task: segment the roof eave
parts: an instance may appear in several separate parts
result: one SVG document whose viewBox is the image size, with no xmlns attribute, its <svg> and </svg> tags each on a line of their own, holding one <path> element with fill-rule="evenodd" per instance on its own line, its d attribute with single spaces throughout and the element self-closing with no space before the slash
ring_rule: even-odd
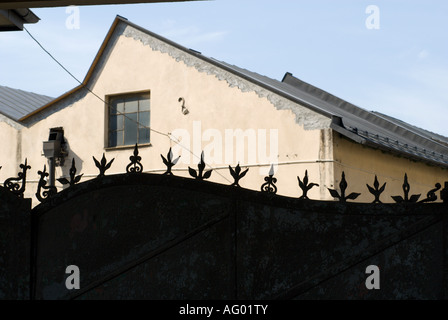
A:
<svg viewBox="0 0 448 320">
<path fill-rule="evenodd" d="M 340 117 L 333 116 L 330 128 L 339 133 L 345 137 L 353 141 L 362 145 L 387 152 L 413 160 L 424 162 L 428 164 L 448 169 L 448 164 L 443 163 L 433 160 L 415 155 L 404 151 L 400 151 L 380 144 L 370 140 L 362 137 L 345 128 Z"/>
<path fill-rule="evenodd" d="M 25 24 L 32 24 L 36 23 L 40 20 L 30 9 L 24 8 L 18 8 L 16 9 L 0 9 L 0 17 L 2 17 L 2 22 L 0 25 L 0 31 L 19 31 L 23 30 Z"/>
<path fill-rule="evenodd" d="M 123 22 L 130 26 L 179 49 L 186 52 L 191 55 L 195 56 L 222 69 L 257 85 L 273 92 L 294 102 L 304 105 L 312 110 L 330 118 L 332 115 L 317 107 L 304 101 L 279 90 L 268 86 L 261 82 L 257 81 L 257 80 L 239 73 L 219 63 L 215 60 L 204 56 L 201 54 L 191 50 L 152 32 L 127 20 L 126 18 L 117 15 L 97 54 L 86 75 L 82 84 L 31 113 L 18 120 L 23 121 L 36 114 L 46 109 L 52 105 L 58 102 L 87 85 L 93 74 L 96 66 L 101 58 L 105 49 L 117 26 L 121 22 Z"/>
<path fill-rule="evenodd" d="M 64 99 L 65 98 L 81 89 L 83 86 L 84 85 L 80 85 L 58 97 L 46 104 L 39 108 L 24 116 L 17 120 L 18 122 L 22 122 L 26 120 L 36 114 L 46 109 L 52 105 Z"/>
<path fill-rule="evenodd" d="M 150 3 L 177 2 L 196 1 L 200 0 L 127 0 L 129 1 L 121 0 L 52 0 L 48 1 L 42 0 L 20 0 L 18 1 L 0 1 L 0 9 L 24 8 L 27 7 L 31 8 L 62 7 L 73 5 L 79 6 L 96 5 L 108 5 L 127 4 Z"/>
<path fill-rule="evenodd" d="M 120 21 L 127 21 L 127 19 L 120 16 L 117 16 L 113 22 L 111 27 L 108 32 L 88 71 L 82 83 L 78 86 L 60 96 L 41 107 L 26 115 L 18 120 L 20 122 L 24 121 L 50 107 L 86 86 L 91 78 L 96 66 L 102 55 L 109 41 L 117 26 Z"/>
</svg>

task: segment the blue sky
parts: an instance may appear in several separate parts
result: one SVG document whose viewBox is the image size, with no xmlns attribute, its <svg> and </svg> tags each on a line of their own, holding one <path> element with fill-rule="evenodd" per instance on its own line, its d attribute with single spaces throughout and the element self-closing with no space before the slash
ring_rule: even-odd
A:
<svg viewBox="0 0 448 320">
<path fill-rule="evenodd" d="M 448 8 L 448 1 L 382 0 L 318 0 L 312 1 L 290 0 L 215 0 L 176 3 L 88 6 L 79 7 L 79 29 L 68 29 L 66 23 L 73 13 L 66 11 L 67 7 L 32 9 L 42 19 L 38 24 L 26 26 L 34 37 L 79 79 L 83 79 L 116 15 L 120 15 L 145 28 L 206 55 L 276 79 L 281 80 L 285 72 L 290 72 L 296 77 L 363 108 L 381 112 L 434 132 L 448 136 Z M 56 97 L 76 86 L 76 82 L 42 51 L 26 32 L 0 32 L 0 85 L 16 88 Z M 365 13 L 368 5 L 375 5 L 379 10 L 379 29 L 368 29 L 365 24 L 373 12 Z"/>
</svg>

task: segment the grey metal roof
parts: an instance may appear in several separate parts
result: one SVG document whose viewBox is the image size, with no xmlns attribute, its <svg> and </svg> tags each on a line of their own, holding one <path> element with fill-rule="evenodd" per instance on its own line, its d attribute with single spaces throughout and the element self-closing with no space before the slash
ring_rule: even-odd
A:
<svg viewBox="0 0 448 320">
<path fill-rule="evenodd" d="M 286 73 L 282 81 L 276 80 L 242 68 L 205 56 L 198 52 L 191 50 L 131 22 L 124 18 L 117 16 L 123 22 L 149 35 L 180 49 L 251 82 L 320 113 L 334 119 L 330 128 L 359 143 L 391 152 L 413 159 L 425 161 L 443 167 L 448 167 L 448 138 L 416 127 L 394 118 L 363 109 L 294 77 L 291 73 Z"/>
<path fill-rule="evenodd" d="M 423 129 L 407 123 L 401 120 L 392 117 L 381 113 L 379 112 L 373 111 L 373 113 L 385 118 L 392 122 L 394 122 L 409 129 L 410 130 L 414 131 L 421 135 L 438 142 L 444 144 L 448 146 L 448 137 L 443 136 L 439 134 Z"/>
<path fill-rule="evenodd" d="M 207 57 L 196 51 L 191 50 L 133 23 L 117 15 L 117 19 L 149 35 L 205 61 L 225 70 L 288 99 L 294 102 L 298 103 L 332 119 L 331 128 L 350 139 L 361 144 L 395 153 L 410 158 L 448 168 L 448 138 L 416 127 L 394 118 L 375 112 L 365 110 L 333 95 L 296 78 L 291 73 L 286 73 L 282 82 L 215 59 Z M 34 110 L 30 110 L 31 106 L 28 102 L 27 107 L 20 107 L 22 116 Z M 0 113 L 6 108 L 2 104 L 2 88 L 0 85 Z M 47 102 L 52 99 L 46 96 Z M 15 118 L 19 118 L 16 113 Z"/>
<path fill-rule="evenodd" d="M 0 86 L 0 113 L 16 121 L 46 104 L 54 99 L 51 97 L 34 93 L 17 89 L 10 88 L 5 86 Z"/>
<path fill-rule="evenodd" d="M 357 142 L 363 144 L 402 155 L 412 159 L 421 160 L 444 167 L 448 167 L 448 138 L 411 125 L 405 122 L 383 114 L 363 109 L 294 77 L 291 73 L 286 73 L 282 81 L 277 80 L 213 59 L 215 64 L 220 65 L 227 70 L 235 73 L 250 81 L 254 82 L 287 98 L 310 108 L 317 112 L 333 118 L 332 129 Z"/>
</svg>

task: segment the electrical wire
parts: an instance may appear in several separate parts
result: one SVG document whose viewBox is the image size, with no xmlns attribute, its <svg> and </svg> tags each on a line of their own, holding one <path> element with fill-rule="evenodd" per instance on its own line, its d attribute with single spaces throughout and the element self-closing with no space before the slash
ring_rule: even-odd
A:
<svg viewBox="0 0 448 320">
<path fill-rule="evenodd" d="M 61 63 L 47 50 L 44 47 L 24 26 L 23 28 L 28 34 L 39 46 L 44 52 L 48 55 L 68 74 L 83 87 L 105 104 L 110 107 L 109 103 L 107 102 L 99 96 L 73 75 L 65 66 Z M 117 114 L 121 115 L 125 117 L 138 125 L 158 134 L 164 136 L 168 137 L 170 141 L 172 141 L 178 145 L 185 150 L 186 150 L 198 159 L 202 158 L 195 154 L 190 149 L 182 145 L 178 139 L 174 137 L 169 133 L 164 133 L 147 126 L 141 124 L 133 119 L 132 119 L 125 114 L 117 111 Z M 233 183 L 225 177 L 218 172 L 220 171 L 215 170 L 218 174 L 230 183 Z M 215 168 L 211 167 L 210 165 L 206 164 L 207 167 L 214 170 Z M 353 168 L 359 170 L 359 168 Z"/>
<path fill-rule="evenodd" d="M 61 63 L 47 50 L 46 50 L 40 42 L 24 27 L 24 29 L 33 40 L 38 44 L 40 48 L 52 58 L 57 64 L 75 80 L 81 86 L 87 90 L 101 101 L 107 105 L 109 108 L 110 106 L 108 102 L 107 102 L 99 96 L 89 88 L 77 78 Z M 152 129 L 148 127 L 147 127 L 122 113 L 118 111 L 117 110 L 117 114 L 122 115 L 133 122 L 147 129 Z M 152 130 L 160 134 L 166 135 L 155 130 Z"/>
<path fill-rule="evenodd" d="M 29 32 L 24 26 L 23 28 L 28 34 L 39 46 L 49 57 L 53 60 L 68 74 L 76 81 L 78 82 L 80 86 L 84 88 L 101 101 L 110 109 L 110 104 L 94 92 L 89 88 L 75 76 L 61 63 Z M 124 113 L 117 111 L 117 114 L 121 115 L 142 127 L 156 133 L 167 137 L 182 148 L 186 150 L 198 159 L 202 159 L 195 154 L 188 148 L 182 145 L 178 139 L 174 137 L 175 140 L 172 139 L 173 136 L 169 133 L 164 133 L 147 126 L 143 125 L 137 121 L 129 117 Z M 215 170 L 219 175 L 230 183 L 233 183 L 217 171 Z M 214 168 L 207 164 L 206 165 L 208 168 L 214 170 Z"/>
</svg>

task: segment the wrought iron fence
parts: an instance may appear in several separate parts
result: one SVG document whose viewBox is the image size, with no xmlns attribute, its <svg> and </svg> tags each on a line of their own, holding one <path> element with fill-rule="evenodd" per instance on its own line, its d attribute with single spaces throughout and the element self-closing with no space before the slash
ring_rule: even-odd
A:
<svg viewBox="0 0 448 320">
<path fill-rule="evenodd" d="M 444 183 L 443 190 L 441 183 L 436 183 L 434 188 L 428 191 L 425 198 L 419 201 L 421 194 L 415 194 L 409 195 L 410 187 L 407 174 L 405 173 L 402 187 L 403 191 L 403 195 L 390 196 L 397 203 L 424 203 L 435 202 L 438 198 L 436 192 L 440 190 L 440 198 L 444 203 L 448 203 L 448 181 Z M 26 187 L 26 180 L 27 172 L 31 167 L 25 158 L 25 163 L 20 165 L 21 172 L 19 172 L 17 177 L 8 178 L 4 182 L 4 188 L 18 197 L 23 198 Z M 47 186 L 47 178 L 49 174 L 46 170 L 45 164 L 42 172 L 38 170 L 39 180 L 36 194 L 36 198 L 41 202 L 45 201 L 58 193 L 56 186 Z M 327 188 L 329 194 L 343 204 L 349 200 L 355 200 L 362 194 L 358 192 L 352 192 L 347 195 L 348 183 L 345 176 L 345 172 L 343 170 L 339 186 L 339 190 Z M 130 162 L 126 167 L 126 174 L 143 174 L 143 166 L 141 162 L 142 158 L 139 155 L 138 145 L 136 143 L 133 153 L 130 157 Z M 188 166 L 188 172 L 192 178 L 202 181 L 210 178 L 214 169 L 205 171 L 206 164 L 203 151 L 198 166 L 198 171 Z M 265 182 L 261 185 L 260 191 L 268 194 L 275 195 L 278 190 L 276 185 L 277 179 L 274 175 L 273 165 L 268 175 L 264 179 Z M 299 200 L 311 200 L 308 196 L 308 191 L 320 184 L 310 182 L 308 176 L 308 172 L 306 169 L 303 180 L 297 175 L 298 185 L 302 192 Z M 380 196 L 386 191 L 386 183 L 383 183 L 381 187 L 376 175 L 372 186 L 366 184 L 367 190 L 373 195 L 373 199 L 372 203 L 382 203 Z M 72 187 L 81 181 L 83 174 L 78 175 L 74 158 L 69 172 L 70 180 L 63 178 L 56 179 L 63 185 L 68 185 Z M 240 180 L 244 178 L 249 170 L 247 167 L 243 172 L 239 164 L 234 168 L 229 165 L 229 172 L 234 181 L 230 185 L 240 189 Z M 111 167 L 115 159 L 108 161 L 104 153 L 100 161 L 93 157 L 94 162 L 99 171 L 99 173 L 96 179 L 101 179 Z M 171 147 L 167 154 L 166 159 L 162 154 L 161 157 L 166 169 L 163 175 L 174 175 L 172 169 L 176 164 L 180 157 L 173 159 Z"/>
</svg>

